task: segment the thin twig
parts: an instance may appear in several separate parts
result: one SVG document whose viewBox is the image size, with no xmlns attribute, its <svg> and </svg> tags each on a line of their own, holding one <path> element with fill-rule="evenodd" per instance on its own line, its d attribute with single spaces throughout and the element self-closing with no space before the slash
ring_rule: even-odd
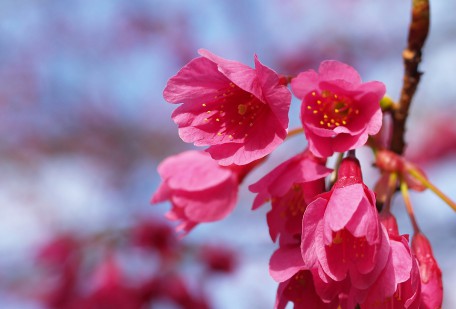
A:
<svg viewBox="0 0 456 309">
<path fill-rule="evenodd" d="M 407 47 L 403 52 L 404 68 L 405 66 L 403 84 L 398 108 L 394 110 L 392 114 L 393 122 L 393 133 L 391 143 L 391 150 L 399 154 L 404 153 L 405 143 L 404 137 L 405 133 L 405 126 L 410 106 L 422 74 L 418 69 L 419 63 L 421 62 L 422 48 L 428 35 L 430 15 L 429 0 L 413 0 L 412 5 L 412 19 L 410 25 L 408 36 L 408 42 Z"/>
</svg>

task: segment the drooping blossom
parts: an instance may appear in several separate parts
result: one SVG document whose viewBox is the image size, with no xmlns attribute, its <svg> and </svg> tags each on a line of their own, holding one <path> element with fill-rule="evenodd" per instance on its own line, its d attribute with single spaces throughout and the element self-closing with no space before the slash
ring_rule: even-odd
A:
<svg viewBox="0 0 456 309">
<path fill-rule="evenodd" d="M 389 254 L 388 260 L 380 276 L 369 290 L 366 299 L 361 305 L 361 309 L 368 308 L 382 309 L 397 308 L 419 309 L 421 300 L 421 286 L 417 260 L 412 254 L 408 242 L 408 235 L 399 235 L 399 233 L 396 220 L 392 214 L 388 212 L 384 212 L 380 216 L 384 230 L 388 235 L 391 250 Z"/>
<path fill-rule="evenodd" d="M 326 157 L 330 156 L 335 152 L 344 152 L 348 150 L 357 148 L 365 144 L 369 135 L 373 135 L 380 131 L 382 123 L 382 114 L 379 103 L 386 91 L 383 83 L 375 81 L 363 83 L 357 71 L 352 67 L 337 61 L 325 61 L 320 64 L 318 73 L 312 70 L 301 73 L 291 81 L 292 89 L 297 97 L 302 100 L 301 113 L 301 118 L 310 149 L 317 156 Z"/>
<path fill-rule="evenodd" d="M 152 198 L 151 202 L 156 203 L 168 200 L 172 203 L 172 209 L 166 215 L 168 219 L 182 221 L 177 230 L 187 233 L 199 223 L 204 222 L 211 222 L 223 219 L 232 211 L 236 204 L 237 200 L 238 186 L 246 172 L 250 170 L 256 163 L 252 163 L 241 168 L 239 166 L 229 167 L 220 166 L 217 162 L 211 159 L 210 155 L 202 151 L 188 151 L 169 157 L 162 162 L 158 167 L 158 172 L 162 178 L 162 182 Z"/>
<path fill-rule="evenodd" d="M 183 141 L 193 143 L 197 146 L 210 146 L 206 151 L 223 166 L 232 164 L 243 165 L 266 156 L 282 143 L 287 134 L 286 130 L 288 126 L 288 113 L 291 100 L 291 95 L 287 88 L 281 84 L 278 75 L 273 71 L 259 62 L 255 55 L 255 69 L 238 62 L 224 59 L 215 55 L 204 49 L 200 49 L 199 53 L 202 57 L 194 59 L 187 64 L 173 77 L 169 80 L 164 92 L 164 99 L 171 103 L 184 103 L 173 112 L 172 117 L 179 128 L 179 134 Z"/>
<path fill-rule="evenodd" d="M 301 250 L 305 268 L 313 270 L 319 275 L 321 285 L 318 289 L 320 297 L 326 301 L 332 301 L 334 297 L 345 297 L 348 304 L 355 304 L 363 301 L 367 290 L 376 280 L 385 266 L 390 250 L 386 233 L 382 229 L 375 206 L 375 196 L 363 183 L 359 162 L 354 158 L 348 157 L 343 160 L 340 166 L 337 180 L 330 192 L 324 193 L 316 197 L 314 201 L 308 205 L 303 217 Z"/>
<path fill-rule="evenodd" d="M 301 234 L 302 217 L 307 204 L 311 202 L 314 196 L 323 192 L 325 188 L 324 178 L 331 172 L 331 169 L 325 167 L 325 160 L 313 156 L 311 152 L 306 150 L 279 165 L 256 183 L 249 186 L 249 190 L 254 193 L 258 193 L 253 204 L 253 209 L 257 208 L 267 201 L 271 200 L 272 209 L 267 213 L 267 219 L 270 235 L 273 241 L 276 241 L 278 235 L 284 233 Z"/>
<path fill-rule="evenodd" d="M 416 233 L 412 239 L 412 251 L 415 255 L 418 261 L 421 281 L 421 308 L 426 309 L 442 308 L 443 295 L 442 273 L 433 254 L 431 245 L 428 239 L 421 233 Z"/>
</svg>

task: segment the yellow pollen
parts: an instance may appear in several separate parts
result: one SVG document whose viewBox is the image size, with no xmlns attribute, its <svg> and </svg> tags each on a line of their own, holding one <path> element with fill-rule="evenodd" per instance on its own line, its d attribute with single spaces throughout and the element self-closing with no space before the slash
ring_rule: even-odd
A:
<svg viewBox="0 0 456 309">
<path fill-rule="evenodd" d="M 244 104 L 239 104 L 238 107 L 238 112 L 241 116 L 245 114 L 247 111 L 247 106 Z"/>
<path fill-rule="evenodd" d="M 325 113 L 324 118 L 325 119 L 329 118 L 328 117 Z"/>
<path fill-rule="evenodd" d="M 332 125 L 328 122 L 327 125 L 329 127 Z"/>
<path fill-rule="evenodd" d="M 218 118 L 216 118 L 216 121 L 219 122 L 221 120 Z"/>
<path fill-rule="evenodd" d="M 204 107 L 208 106 L 204 103 L 201 105 Z"/>
<path fill-rule="evenodd" d="M 317 114 L 318 112 L 319 111 L 315 110 L 314 109 L 313 114 Z"/>
<path fill-rule="evenodd" d="M 313 108 L 309 105 L 308 104 L 307 109 L 311 110 Z"/>
<path fill-rule="evenodd" d="M 321 105 L 320 104 L 323 102 L 321 100 L 317 100 L 317 104 Z"/>
<path fill-rule="evenodd" d="M 228 136 L 230 137 L 228 138 L 233 139 L 233 136 L 231 135 Z"/>
<path fill-rule="evenodd" d="M 223 134 L 220 132 L 218 132 L 217 135 L 220 136 Z"/>
<path fill-rule="evenodd" d="M 335 109 L 335 111 L 334 109 L 335 113 L 339 113 L 339 109 Z"/>
<path fill-rule="evenodd" d="M 336 98 L 338 98 L 337 94 L 334 94 L 334 98 L 338 99 Z"/>
<path fill-rule="evenodd" d="M 340 123 L 338 122 L 335 123 L 336 126 L 340 126 Z"/>
<path fill-rule="evenodd" d="M 336 121 L 333 119 L 331 119 L 330 122 L 333 123 Z"/>
<path fill-rule="evenodd" d="M 324 125 L 324 121 L 320 121 L 320 124 L 323 125 Z"/>
<path fill-rule="evenodd" d="M 333 243 L 335 244 L 339 244 L 342 243 L 343 240 L 341 236 L 341 232 L 339 230 L 339 233 L 338 231 L 333 239 Z"/>
<path fill-rule="evenodd" d="M 210 114 L 212 112 L 209 110 L 208 109 L 207 114 Z"/>
<path fill-rule="evenodd" d="M 316 96 L 316 92 L 312 92 L 312 96 Z"/>
<path fill-rule="evenodd" d="M 346 125 L 347 122 L 344 120 L 342 122 L 343 125 Z"/>
</svg>

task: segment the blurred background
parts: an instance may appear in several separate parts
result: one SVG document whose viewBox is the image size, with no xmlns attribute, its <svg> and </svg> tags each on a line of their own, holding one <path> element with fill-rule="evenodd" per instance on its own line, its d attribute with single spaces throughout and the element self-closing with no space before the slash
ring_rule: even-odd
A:
<svg viewBox="0 0 456 309">
<path fill-rule="evenodd" d="M 276 284 L 268 275 L 268 260 L 275 247 L 269 239 L 265 217 L 268 206 L 253 212 L 250 208 L 253 197 L 245 188 L 275 166 L 304 148 L 305 138 L 297 137 L 282 145 L 263 166 L 250 175 L 241 189 L 239 205 L 225 221 L 199 226 L 181 241 L 176 241 L 163 215 L 170 208 L 166 203 L 152 206 L 148 202 L 160 182 L 155 167 L 167 156 L 192 148 L 180 141 L 170 115 L 175 107 L 162 99 L 162 92 L 168 79 L 197 54 L 197 48 L 205 48 L 223 57 L 252 65 L 255 52 L 263 63 L 282 74 L 295 74 L 306 69 L 316 69 L 323 59 L 336 59 L 354 66 L 365 80 L 378 80 L 384 82 L 391 97 L 398 99 L 403 73 L 401 53 L 405 45 L 410 15 L 410 1 L 323 0 L 217 1 L 204 0 L 64 1 L 23 1 L 3 0 L 0 6 L 0 308 L 15 309 L 30 308 L 100 308 L 89 301 L 103 298 L 93 291 L 115 291 L 123 299 L 102 308 L 137 308 L 129 301 L 132 287 L 148 281 L 147 295 L 169 295 L 156 301 L 153 308 L 211 308 L 222 309 L 273 308 Z M 431 30 L 424 50 L 422 67 L 424 74 L 412 107 L 407 136 L 407 155 L 421 166 L 440 189 L 456 201 L 456 38 L 455 1 L 432 1 Z M 431 192 L 411 194 L 420 226 L 433 244 L 436 257 L 443 271 L 445 295 L 444 308 L 456 308 L 456 295 L 450 292 L 456 284 L 456 270 L 453 266 L 456 254 L 456 214 Z M 396 198 L 392 210 L 398 217 L 401 233 L 412 233 L 400 198 Z M 378 175 L 370 168 L 372 159 L 367 151 L 361 151 L 367 185 L 373 185 Z M 299 102 L 294 100 L 290 113 L 290 128 L 299 126 Z M 80 291 L 77 305 L 66 304 L 63 298 L 76 288 Z M 222 266 L 212 265 L 215 260 L 226 259 Z"/>
</svg>

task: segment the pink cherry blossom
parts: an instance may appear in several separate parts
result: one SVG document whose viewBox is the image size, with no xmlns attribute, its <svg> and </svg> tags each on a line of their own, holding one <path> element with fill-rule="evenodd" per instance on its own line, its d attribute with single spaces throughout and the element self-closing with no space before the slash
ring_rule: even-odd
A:
<svg viewBox="0 0 456 309">
<path fill-rule="evenodd" d="M 346 295 L 349 303 L 361 302 L 366 295 L 365 291 L 373 284 L 381 273 L 387 261 L 390 250 L 386 234 L 382 229 L 375 206 L 375 196 L 363 183 L 359 163 L 356 159 L 349 157 L 342 161 L 339 171 L 338 178 L 331 191 L 320 195 L 308 205 L 303 217 L 301 250 L 305 268 L 318 270 L 318 274 L 323 284 L 322 291 L 333 297 L 342 293 Z M 349 289 L 346 288 L 348 282 Z"/>
<path fill-rule="evenodd" d="M 286 130 L 288 126 L 288 113 L 291 100 L 291 94 L 285 86 L 280 84 L 279 76 L 273 71 L 259 62 L 255 55 L 255 70 L 239 62 L 223 59 L 201 48 L 198 53 L 202 56 L 191 61 L 169 80 L 164 92 L 164 99 L 171 103 L 184 103 L 172 113 L 172 118 L 179 128 L 179 134 L 183 141 L 193 143 L 197 146 L 210 146 L 206 151 L 223 166 L 232 164 L 243 165 L 266 156 L 282 143 L 287 134 Z"/>
<path fill-rule="evenodd" d="M 267 215 L 267 219 L 270 235 L 273 241 L 276 241 L 278 235 L 284 233 L 301 234 L 302 217 L 307 204 L 311 202 L 314 196 L 323 192 L 325 188 L 324 178 L 331 172 L 331 169 L 325 167 L 325 160 L 316 157 L 309 151 L 304 151 L 281 164 L 257 182 L 248 187 L 251 192 L 258 193 L 253 204 L 253 210 L 259 207 L 266 201 L 271 200 L 272 208 Z"/>
<path fill-rule="evenodd" d="M 408 244 L 408 235 L 400 235 L 395 217 L 387 210 L 380 213 L 380 220 L 383 227 L 382 232 L 387 235 L 391 250 L 390 250 L 387 262 L 382 272 L 374 284 L 368 289 L 366 299 L 361 303 L 361 308 L 375 308 L 379 309 L 400 308 L 419 308 L 420 300 L 420 286 L 417 260 L 412 256 L 410 248 Z"/>
<path fill-rule="evenodd" d="M 301 73 L 291 81 L 292 89 L 297 97 L 302 100 L 301 113 L 301 118 L 310 149 L 317 156 L 326 157 L 330 156 L 335 152 L 344 152 L 348 150 L 357 148 L 365 144 L 369 135 L 373 135 L 380 131 L 382 123 L 382 114 L 379 103 L 386 91 L 383 83 L 375 81 L 363 83 L 359 75 L 353 67 L 336 61 L 325 61 L 320 64 L 318 73 L 312 70 Z"/>
<path fill-rule="evenodd" d="M 244 174 L 254 166 L 256 162 L 245 166 L 241 169 L 237 166 L 233 168 L 221 166 L 206 153 L 202 151 L 188 151 L 169 157 L 162 162 L 158 167 L 158 171 L 162 179 L 162 183 L 153 196 L 151 202 L 156 203 L 168 200 L 172 203 L 172 210 L 167 214 L 167 218 L 171 220 L 181 221 L 181 223 L 176 230 L 187 233 L 199 223 L 204 222 L 210 222 L 220 220 L 227 216 L 232 211 L 236 204 L 237 200 L 238 186 Z"/>
<path fill-rule="evenodd" d="M 429 240 L 421 233 L 416 233 L 412 239 L 412 251 L 415 255 L 418 261 L 421 281 L 421 308 L 426 309 L 442 308 L 443 294 L 442 273 L 434 257 Z"/>
</svg>

